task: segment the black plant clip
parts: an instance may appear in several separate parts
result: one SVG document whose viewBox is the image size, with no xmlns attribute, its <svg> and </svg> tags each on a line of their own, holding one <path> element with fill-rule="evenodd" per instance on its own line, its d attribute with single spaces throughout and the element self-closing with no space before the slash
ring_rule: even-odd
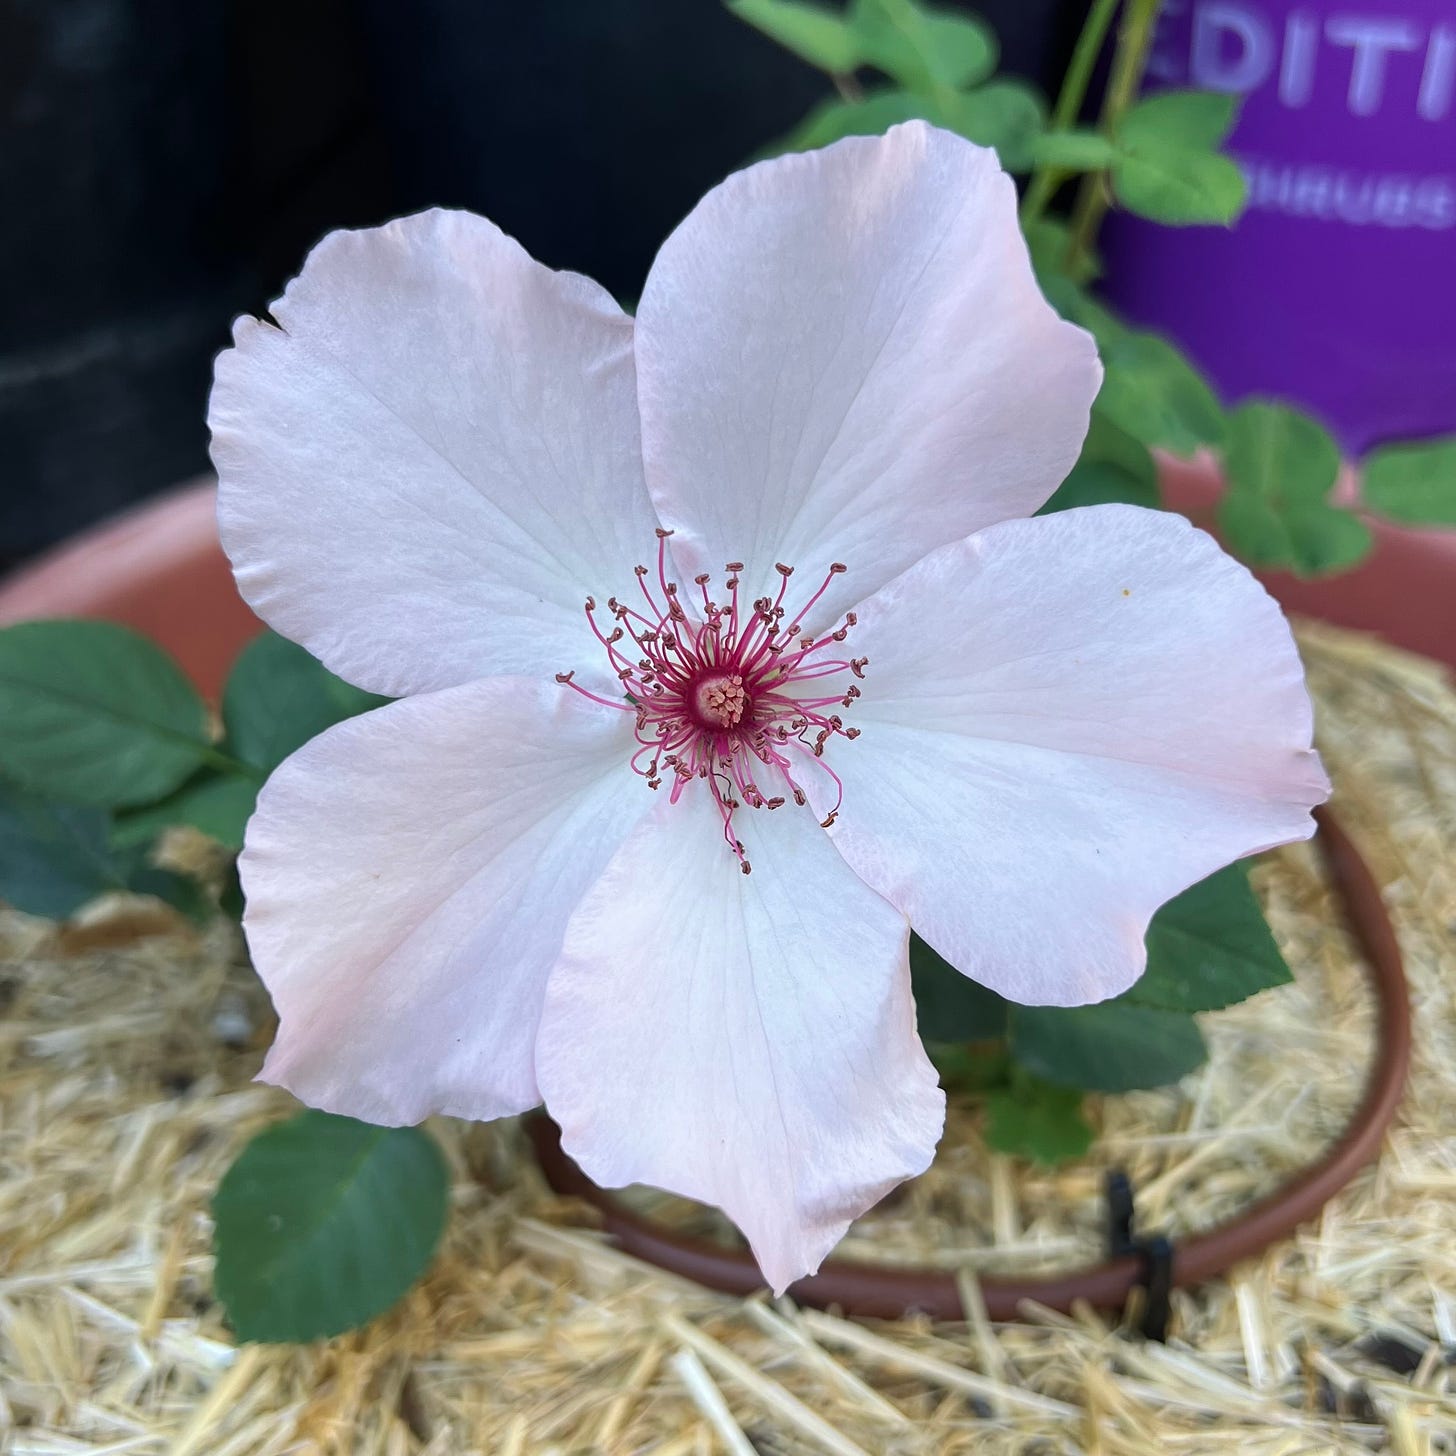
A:
<svg viewBox="0 0 1456 1456">
<path fill-rule="evenodd" d="M 1147 1291 L 1140 1330 L 1145 1338 L 1161 1343 L 1166 1342 L 1175 1251 L 1173 1241 L 1164 1234 L 1134 1236 L 1135 1201 L 1131 1182 L 1125 1170 L 1114 1170 L 1107 1175 L 1106 1186 L 1109 1255 L 1114 1258 L 1135 1254 L 1143 1265 L 1137 1283 Z"/>
</svg>

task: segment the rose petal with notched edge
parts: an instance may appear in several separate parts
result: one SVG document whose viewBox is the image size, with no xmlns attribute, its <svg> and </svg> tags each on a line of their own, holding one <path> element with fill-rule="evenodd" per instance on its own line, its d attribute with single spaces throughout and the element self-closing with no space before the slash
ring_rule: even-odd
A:
<svg viewBox="0 0 1456 1456">
<path fill-rule="evenodd" d="M 241 318 L 233 347 L 219 358 L 210 410 L 222 537 L 243 595 L 264 620 L 358 687 L 391 695 L 432 690 L 495 674 L 549 674 L 592 662 L 581 605 L 588 593 L 618 591 L 652 546 L 656 520 L 641 477 L 631 322 L 597 284 L 543 267 L 490 223 L 467 213 L 434 210 L 368 230 L 331 233 L 271 309 L 277 325 Z"/>
<path fill-rule="evenodd" d="M 933 554 L 861 605 L 850 646 L 870 659 L 863 694 L 850 716 L 863 736 L 833 745 L 833 766 L 844 782 L 844 802 L 830 836 L 854 871 L 906 914 L 917 932 L 954 966 L 1013 1001 L 1064 1006 L 1100 1000 L 1126 989 L 1145 967 L 1144 934 L 1153 912 L 1169 898 L 1233 860 L 1313 833 L 1309 810 L 1328 795 L 1328 782 L 1311 745 L 1312 709 L 1289 628 L 1275 603 L 1247 571 L 1180 516 L 1130 507 L 1104 505 L 998 525 Z M 832 788 L 815 776 L 804 783 L 817 809 L 832 804 Z"/>
<path fill-rule="evenodd" d="M 943 1097 L 915 1031 L 904 918 L 851 874 L 809 812 L 791 805 L 736 817 L 753 869 L 745 876 L 724 841 L 722 820 L 710 796 L 695 782 L 676 806 L 664 800 L 627 840 L 571 919 L 559 963 L 550 975 L 537 1052 L 538 1075 L 547 1108 L 562 1126 L 564 1148 L 596 1182 L 609 1186 L 646 1182 L 720 1206 L 748 1238 L 767 1280 L 776 1291 L 815 1269 L 854 1218 L 930 1162 L 943 1122 Z"/>
<path fill-rule="evenodd" d="M 637 315 L 638 382 L 647 481 L 665 525 L 676 528 L 674 556 L 686 579 L 738 559 L 748 565 L 745 600 L 775 585 L 774 562 L 797 566 L 816 581 L 835 559 L 851 569 L 831 587 L 811 625 L 817 625 L 886 583 L 928 551 L 995 521 L 1030 515 L 1049 497 L 1077 459 L 1101 373 L 1091 336 L 1062 321 L 1044 300 L 1034 280 L 1016 214 L 1016 190 L 991 151 L 917 121 L 878 137 L 847 138 L 823 150 L 773 159 L 735 174 L 707 195 L 664 244 L 647 279 Z"/>
<path fill-rule="evenodd" d="M 249 947 L 282 1021 L 262 1075 L 313 1106 L 384 1125 L 412 1124 L 437 1111 L 480 1120 L 518 1112 L 537 1104 L 533 1046 L 545 982 L 573 907 L 654 799 L 627 765 L 633 716 L 597 705 L 556 684 L 497 678 L 401 701 L 335 726 L 288 758 L 263 787 L 240 862 Z"/>
</svg>

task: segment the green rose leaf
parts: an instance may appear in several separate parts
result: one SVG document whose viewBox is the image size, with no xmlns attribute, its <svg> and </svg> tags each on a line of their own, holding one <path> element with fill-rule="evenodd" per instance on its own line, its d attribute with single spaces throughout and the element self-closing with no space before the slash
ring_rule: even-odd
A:
<svg viewBox="0 0 1456 1456">
<path fill-rule="evenodd" d="M 216 907 L 199 881 L 190 876 L 149 863 L 145 850 L 139 849 L 118 855 L 117 866 L 123 878 L 123 888 L 132 893 L 151 896 L 163 902 L 198 924 L 206 923 L 215 913 Z"/>
<path fill-rule="evenodd" d="M 195 829 L 234 851 L 241 850 L 245 826 L 254 808 L 259 784 L 256 780 L 209 769 L 194 777 L 173 794 L 155 804 L 119 815 L 112 832 L 113 843 L 120 847 L 151 843 L 168 828 L 184 825 Z"/>
<path fill-rule="evenodd" d="M 961 13 L 928 9 L 911 0 L 853 0 L 849 21 L 860 59 L 890 76 L 904 87 L 922 91 L 973 86 L 993 75 L 1000 55 L 994 32 L 986 24 Z"/>
<path fill-rule="evenodd" d="M 1243 210 L 1248 189 L 1239 165 L 1216 150 L 1231 130 L 1237 115 L 1236 97 L 1208 92 L 1172 91 L 1152 96 L 1134 105 L 1120 120 L 1115 138 L 1117 154 L 1110 160 L 1114 194 L 1124 206 L 1154 220 L 1173 225 L 1231 223 Z"/>
<path fill-rule="evenodd" d="M 994 148 L 1003 167 L 1012 172 L 1027 171 L 1033 164 L 1034 146 L 1046 123 L 1045 102 L 1036 90 L 1022 82 L 1010 79 L 999 79 L 947 99 L 933 120 L 973 142 Z"/>
<path fill-rule="evenodd" d="M 1125 146 L 1137 146 L 1149 143 L 1180 146 L 1190 151 L 1214 151 L 1227 139 L 1236 124 L 1241 102 L 1237 95 L 1206 91 L 1168 90 L 1141 99 L 1124 112 L 1118 123 L 1117 140 Z"/>
<path fill-rule="evenodd" d="M 1241 170 L 1231 159 L 1215 153 L 1189 153 L 1175 146 L 1144 145 L 1138 152 L 1121 155 L 1112 166 L 1113 191 L 1118 201 L 1129 210 L 1166 225 L 1231 225 L 1242 212 L 1247 199 L 1247 183 Z"/>
<path fill-rule="evenodd" d="M 1149 447 L 1160 446 L 1187 457 L 1204 445 L 1216 446 L 1223 441 L 1225 426 L 1223 411 L 1211 388 L 1182 352 L 1159 335 L 1123 328 L 1103 310 L 1085 311 L 1075 320 L 1092 329 L 1098 340 L 1105 369 L 1104 382 L 1093 407 L 1099 415 Z"/>
<path fill-rule="evenodd" d="M 1103 417 L 1093 414 L 1081 455 L 1067 478 L 1038 514 L 1045 514 L 1076 507 L 1123 502 L 1151 508 L 1159 507 L 1160 499 L 1156 466 L 1146 446 Z"/>
<path fill-rule="evenodd" d="M 957 1043 L 990 1040 L 1005 1036 L 1009 1003 L 996 993 L 960 973 L 918 936 L 912 933 L 909 951 L 913 992 L 917 1010 L 917 1027 L 924 1040 L 937 1043 Z"/>
<path fill-rule="evenodd" d="M 886 90 L 871 93 L 858 101 L 831 99 L 813 109 L 799 126 L 768 150 L 765 156 L 820 148 L 848 136 L 879 135 L 897 123 L 915 118 L 931 120 L 934 108 L 930 98 L 916 96 L 904 91 Z"/>
<path fill-rule="evenodd" d="M 1080 249 L 1073 255 L 1070 231 L 1066 224 L 1057 219 L 1042 217 L 1023 224 L 1023 229 L 1035 274 L 1039 283 L 1051 302 L 1057 307 L 1057 300 L 1052 295 L 1060 285 L 1085 284 L 1101 274 L 1101 260 L 1093 248 Z M 1080 304 L 1080 288 L 1069 291 L 1070 311 L 1075 312 Z"/>
<path fill-rule="evenodd" d="M 222 707 L 228 749 L 242 760 L 268 773 L 294 751 L 333 724 L 389 701 L 348 685 L 327 670 L 303 648 L 267 630 L 243 649 L 225 686 Z"/>
<path fill-rule="evenodd" d="M 1373 511 L 1393 521 L 1406 524 L 1456 526 L 1456 435 L 1426 442 L 1383 446 L 1372 452 L 1364 461 L 1362 485 L 1364 503 Z"/>
<path fill-rule="evenodd" d="M 417 1128 L 381 1128 L 316 1111 L 307 1111 L 254 1137 L 227 1172 L 214 1196 L 216 1289 L 237 1334 L 246 1341 L 305 1342 L 353 1330 L 392 1306 L 424 1274 L 445 1226 L 449 1182 L 444 1160 L 434 1141 Z"/>
<path fill-rule="evenodd" d="M 122 849 L 114 845 L 109 816 L 100 809 L 61 804 L 39 798 L 0 780 L 0 899 L 26 913 L 63 920 L 102 894 L 125 891 L 159 898 L 196 920 L 203 920 L 211 911 L 201 886 L 193 879 L 150 864 L 145 845 Z"/>
<path fill-rule="evenodd" d="M 974 1043 L 926 1042 L 927 1055 L 938 1072 L 941 1086 L 948 1093 L 977 1096 L 989 1090 L 1005 1086 L 1013 1068 L 1004 1043 L 979 1041 Z"/>
<path fill-rule="evenodd" d="M 1083 1095 L 1079 1090 L 1057 1086 L 1020 1072 L 1007 1087 L 995 1089 L 985 1096 L 987 1145 L 1000 1152 L 1020 1156 L 1045 1165 L 1054 1165 L 1084 1155 L 1093 1142 L 1093 1130 L 1081 1113 Z"/>
<path fill-rule="evenodd" d="M 894 89 L 874 91 L 857 101 L 830 99 L 816 107 L 795 130 L 767 151 L 766 156 L 824 147 L 847 136 L 884 134 L 891 126 L 912 119 L 922 119 L 997 150 L 1004 166 L 1015 171 L 1025 167 L 1031 141 L 1044 123 L 1043 107 L 1035 92 L 1020 83 L 997 81 L 969 93 L 940 98 Z"/>
<path fill-rule="evenodd" d="M 1229 416 L 1225 466 L 1229 486 L 1219 506 L 1219 523 L 1231 548 L 1255 566 L 1287 568 L 1304 577 L 1342 569 L 1359 562 L 1371 547 L 1370 530 L 1352 514 L 1328 503 L 1341 460 L 1335 442 L 1313 419 L 1285 405 L 1257 401 L 1243 404 Z"/>
<path fill-rule="evenodd" d="M 126 628 L 111 623 L 80 620 L 25 622 L 0 631 L 0 771 L 35 793 L 61 801 L 106 808 L 148 803 L 173 791 L 211 754 L 205 706 L 174 661 L 156 645 Z"/>
<path fill-rule="evenodd" d="M 25 913 L 63 920 L 96 896 L 121 887 L 108 842 L 108 816 L 102 810 L 55 804 L 35 797 L 0 781 L 0 899 Z"/>
<path fill-rule="evenodd" d="M 1148 965 L 1144 976 L 1125 994 L 1127 1000 L 1180 1012 L 1208 1011 L 1231 1005 L 1293 979 L 1249 883 L 1246 867 L 1241 863 L 1226 867 L 1169 901 L 1154 916 L 1147 935 Z"/>
<path fill-rule="evenodd" d="M 1065 1087 L 1114 1092 L 1162 1086 L 1176 1081 L 1202 1063 L 1207 1052 L 1193 1016 L 1120 998 L 1084 1007 L 1014 1007 L 1011 1016 L 1011 1053 L 1018 1066 L 1043 1080 Z"/>
<path fill-rule="evenodd" d="M 796 0 L 728 0 L 728 7 L 734 14 L 808 63 L 831 74 L 840 75 L 852 72 L 861 62 L 856 33 L 843 17 L 819 6 Z"/>
</svg>

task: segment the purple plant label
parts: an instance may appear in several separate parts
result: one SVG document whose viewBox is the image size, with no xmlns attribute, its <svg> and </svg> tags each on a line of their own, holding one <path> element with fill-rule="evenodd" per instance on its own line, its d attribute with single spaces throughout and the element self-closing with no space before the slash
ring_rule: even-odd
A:
<svg viewBox="0 0 1456 1456">
<path fill-rule="evenodd" d="M 1167 228 L 1122 214 L 1110 218 L 1105 237 L 1109 297 L 1137 322 L 1170 333 L 1202 364 L 1227 400 L 1260 393 L 1289 399 L 1324 419 L 1353 454 L 1382 439 L 1420 437 L 1456 430 L 1456 2 L 1446 0 L 1165 0 L 1148 69 L 1148 88 L 1189 87 L 1241 94 L 1245 103 L 1230 147 L 1249 178 L 1249 208 L 1235 228 Z"/>
</svg>

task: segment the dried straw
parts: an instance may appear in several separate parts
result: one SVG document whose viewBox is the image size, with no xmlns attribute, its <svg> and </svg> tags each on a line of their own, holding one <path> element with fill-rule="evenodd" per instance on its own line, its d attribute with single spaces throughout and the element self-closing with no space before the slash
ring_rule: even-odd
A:
<svg viewBox="0 0 1456 1456">
<path fill-rule="evenodd" d="M 1312 627 L 1302 634 L 1341 813 L 1382 882 L 1406 952 L 1418 1030 L 1412 1084 L 1382 1161 L 1330 1205 L 1317 1223 L 1222 1281 L 1176 1296 L 1174 1340 L 1148 1346 L 1088 1310 L 1069 1317 L 1028 1306 L 1021 1324 L 854 1323 L 788 1305 L 716 1296 L 633 1262 L 604 1243 L 585 1209 L 549 1195 L 515 1126 L 437 1125 L 457 1176 L 448 1242 L 426 1282 L 365 1332 L 304 1349 L 236 1346 L 210 1293 L 208 1197 L 244 1138 L 289 1108 L 289 1098 L 249 1083 L 271 1031 L 266 1000 L 223 928 L 200 937 L 138 902 L 103 903 L 67 930 L 7 913 L 0 922 L 0 1449 L 17 1456 L 131 1452 L 215 1456 L 300 1452 L 433 1456 L 509 1453 L 1063 1453 L 1238 1452 L 1242 1456 L 1375 1451 L 1420 1456 L 1456 1446 L 1456 694 L 1433 667 L 1351 635 Z M 1050 1173 L 986 1152 L 973 1110 L 957 1109 L 935 1169 L 851 1231 L 845 1250 L 861 1257 L 936 1262 L 960 1271 L 972 1311 L 978 1271 L 1051 1269 L 1098 1255 L 1102 1170 L 1126 1166 L 1138 1187 L 1143 1220 L 1178 1234 L 1226 1218 L 1317 1154 L 1351 1111 L 1370 1052 L 1370 998 L 1314 855 L 1303 846 L 1272 857 L 1257 879 L 1298 981 L 1207 1021 L 1213 1061 L 1177 1090 L 1099 1100 L 1092 1110 L 1102 1135 L 1088 1160 Z M 643 1192 L 662 1214 L 730 1236 L 710 1214 Z"/>
</svg>

